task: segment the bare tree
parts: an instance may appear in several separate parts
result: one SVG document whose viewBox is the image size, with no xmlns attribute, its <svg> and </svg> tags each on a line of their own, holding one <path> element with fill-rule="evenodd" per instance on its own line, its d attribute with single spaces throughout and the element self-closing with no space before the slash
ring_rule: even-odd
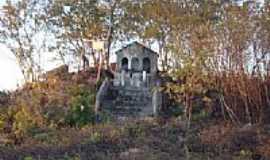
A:
<svg viewBox="0 0 270 160">
<path fill-rule="evenodd" d="M 2 8 L 2 14 L 0 17 L 0 22 L 1 28 L 0 32 L 1 42 L 2 43 L 7 46 L 16 58 L 16 60 L 21 70 L 26 81 L 34 81 L 37 77 L 36 73 L 40 72 L 41 68 L 37 60 L 41 56 L 37 56 L 41 53 L 45 43 L 45 39 L 40 36 L 44 34 L 43 29 L 43 24 L 38 20 L 43 16 L 41 6 L 36 0 L 24 0 L 16 2 L 12 3 L 12 1 L 7 1 L 5 5 Z"/>
</svg>

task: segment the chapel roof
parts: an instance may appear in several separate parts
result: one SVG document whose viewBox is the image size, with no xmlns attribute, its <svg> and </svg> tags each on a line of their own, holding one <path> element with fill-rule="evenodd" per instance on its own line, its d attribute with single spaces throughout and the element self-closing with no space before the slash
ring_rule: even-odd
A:
<svg viewBox="0 0 270 160">
<path fill-rule="evenodd" d="M 116 51 L 115 53 L 118 54 L 119 52 L 123 52 L 122 51 L 135 45 L 139 46 L 151 52 L 148 53 L 157 54 L 157 52 L 156 52 L 142 44 L 136 41 L 135 41 L 131 43 Z"/>
</svg>

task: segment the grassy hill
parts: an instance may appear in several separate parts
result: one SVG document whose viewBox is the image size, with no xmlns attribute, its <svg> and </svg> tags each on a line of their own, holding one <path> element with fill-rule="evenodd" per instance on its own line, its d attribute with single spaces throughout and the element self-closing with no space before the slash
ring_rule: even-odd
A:
<svg viewBox="0 0 270 160">
<path fill-rule="evenodd" d="M 173 109 L 166 116 L 154 117 L 150 117 L 138 120 L 132 119 L 128 119 L 120 122 L 111 120 L 109 115 L 102 115 L 102 121 L 97 123 L 94 112 L 94 105 L 95 95 L 97 88 L 95 76 L 95 72 L 90 70 L 77 73 L 69 73 L 62 70 L 47 73 L 42 81 L 28 84 L 14 92 L 0 94 L 0 159 L 9 160 L 86 160 L 90 159 L 97 160 L 124 160 L 141 159 L 152 160 L 175 159 L 206 160 L 210 159 L 257 160 L 270 158 L 270 140 L 269 127 L 267 123 L 234 125 L 230 120 L 224 120 L 222 116 L 215 116 L 216 111 L 210 111 L 204 105 L 198 97 L 193 101 L 201 107 L 194 111 L 191 122 L 190 127 L 187 126 L 187 122 L 184 115 L 173 116 Z"/>
</svg>

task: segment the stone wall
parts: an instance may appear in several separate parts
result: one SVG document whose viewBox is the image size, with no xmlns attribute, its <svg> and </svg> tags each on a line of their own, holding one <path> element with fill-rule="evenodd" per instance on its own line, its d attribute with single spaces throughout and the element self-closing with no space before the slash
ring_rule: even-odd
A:
<svg viewBox="0 0 270 160">
<path fill-rule="evenodd" d="M 140 44 L 135 42 L 128 46 L 122 49 L 116 53 L 117 55 L 117 71 L 120 72 L 123 58 L 127 58 L 128 60 L 128 69 L 130 70 L 132 69 L 132 65 L 131 63 L 133 58 L 138 58 L 139 61 L 137 62 L 139 63 L 138 70 L 142 71 L 143 69 L 143 59 L 145 58 L 149 58 L 151 66 L 151 74 L 155 74 L 157 71 L 157 65 L 158 55 L 154 52 Z"/>
</svg>

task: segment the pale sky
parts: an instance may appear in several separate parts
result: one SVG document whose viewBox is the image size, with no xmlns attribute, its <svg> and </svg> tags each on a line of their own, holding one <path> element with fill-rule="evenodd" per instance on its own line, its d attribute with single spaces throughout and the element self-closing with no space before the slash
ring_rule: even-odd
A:
<svg viewBox="0 0 270 160">
<path fill-rule="evenodd" d="M 11 90 L 15 89 L 18 84 L 22 82 L 23 78 L 23 77 L 17 64 L 16 63 L 15 57 L 9 51 L 5 46 L 0 44 L 0 90 L 13 89 Z"/>
<path fill-rule="evenodd" d="M 18 66 L 16 63 L 15 58 L 3 44 L 0 44 L 0 91 L 3 90 L 12 90 L 16 89 L 17 85 L 23 80 L 22 75 Z M 0 7 L 7 1 L 5 0 L 0 0 Z"/>
</svg>

